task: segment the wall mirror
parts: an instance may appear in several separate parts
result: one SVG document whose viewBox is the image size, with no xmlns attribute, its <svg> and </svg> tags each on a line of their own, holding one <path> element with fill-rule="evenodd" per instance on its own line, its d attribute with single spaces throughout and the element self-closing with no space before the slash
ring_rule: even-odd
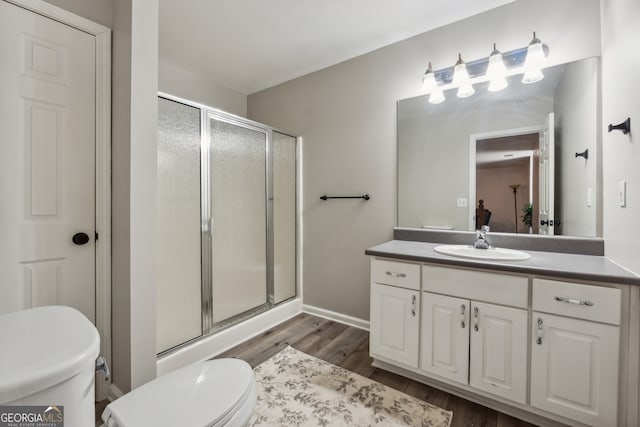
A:
<svg viewBox="0 0 640 427">
<path fill-rule="evenodd" d="M 593 57 L 544 69 L 544 79 L 534 84 L 521 84 L 521 74 L 509 77 L 509 87 L 498 92 L 488 92 L 486 83 L 476 85 L 476 94 L 468 98 L 457 98 L 454 90 L 445 91 L 446 100 L 440 104 L 429 104 L 427 95 L 400 100 L 398 104 L 397 128 L 398 142 L 398 226 L 433 229 L 474 230 L 485 224 L 490 226 L 490 231 L 595 237 L 601 236 L 601 194 L 599 58 Z"/>
</svg>

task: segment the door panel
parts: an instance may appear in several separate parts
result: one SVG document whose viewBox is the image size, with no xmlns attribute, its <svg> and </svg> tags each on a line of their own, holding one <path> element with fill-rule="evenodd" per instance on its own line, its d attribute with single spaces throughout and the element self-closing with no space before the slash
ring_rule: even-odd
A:
<svg viewBox="0 0 640 427">
<path fill-rule="evenodd" d="M 555 152 L 554 129 L 554 114 L 553 112 L 548 115 L 540 132 L 539 148 L 540 152 L 539 157 L 539 220 L 541 221 L 539 225 L 539 234 L 553 235 L 555 232 L 554 221 L 555 208 L 554 204 L 555 194 Z"/>
<path fill-rule="evenodd" d="M 421 357 L 420 369 L 435 374 L 460 383 L 468 384 L 469 352 L 469 314 L 470 304 L 469 300 L 423 292 L 422 307 Z"/>
<path fill-rule="evenodd" d="M 273 136 L 273 229 L 274 289 L 274 303 L 278 303 L 296 296 L 296 138 L 291 136 L 274 131 Z"/>
<path fill-rule="evenodd" d="M 267 303 L 267 275 L 266 146 L 266 131 L 224 121 L 210 117 L 210 134 L 211 158 L 210 163 L 211 187 L 212 279 L 212 302 L 214 323 L 218 323 Z"/>
<path fill-rule="evenodd" d="M 599 426 L 615 426 L 617 410 L 619 337 L 619 327 L 587 321 L 533 312 L 533 337 L 531 361 L 531 405 L 538 408 L 590 425 Z"/>
<path fill-rule="evenodd" d="M 60 23 L 1 1 L 0 6 L 0 55 L 2 59 L 0 70 L 0 158 L 0 227 L 2 234 L 0 249 L 0 314 L 34 306 L 54 304 L 69 305 L 79 310 L 93 322 L 95 315 L 95 37 Z M 89 237 L 89 243 L 75 246 L 71 239 L 76 232 L 85 232 Z"/>
<path fill-rule="evenodd" d="M 158 150 L 157 249 L 157 353 L 161 352 L 202 335 L 201 227 L 200 167 L 201 149 L 201 109 L 163 98 L 158 99 Z"/>
<path fill-rule="evenodd" d="M 526 405 L 527 357 L 527 311 L 518 309 L 476 302 L 471 303 L 471 332 L 470 385 L 475 388 L 512 400 Z"/>
<path fill-rule="evenodd" d="M 417 369 L 418 363 L 419 303 L 419 295 L 418 291 L 411 290 L 378 284 L 374 284 L 372 288 L 371 305 L 371 355 L 380 356 L 403 364 Z"/>
</svg>

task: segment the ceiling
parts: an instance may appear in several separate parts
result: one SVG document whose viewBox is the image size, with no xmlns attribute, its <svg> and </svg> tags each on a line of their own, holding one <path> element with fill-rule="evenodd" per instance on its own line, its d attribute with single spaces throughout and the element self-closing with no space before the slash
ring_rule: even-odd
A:
<svg viewBox="0 0 640 427">
<path fill-rule="evenodd" d="M 407 38 L 514 1 L 508 0 L 267 0 L 160 0 L 160 26 L 159 43 L 160 59 L 209 78 L 242 94 L 250 94 L 355 57 Z"/>
<path fill-rule="evenodd" d="M 520 165 L 524 165 L 529 166 L 529 158 L 538 148 L 538 144 L 539 136 L 537 132 L 532 134 L 518 135 L 478 140 L 476 146 L 476 169 L 487 168 L 506 167 Z"/>
</svg>

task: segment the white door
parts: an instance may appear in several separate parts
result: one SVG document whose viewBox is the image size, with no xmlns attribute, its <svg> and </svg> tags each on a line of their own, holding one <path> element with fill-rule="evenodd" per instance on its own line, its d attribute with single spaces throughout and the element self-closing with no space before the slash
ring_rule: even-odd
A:
<svg viewBox="0 0 640 427">
<path fill-rule="evenodd" d="M 533 330 L 531 364 L 531 406 L 589 425 L 603 427 L 616 425 L 618 384 L 619 327 L 593 322 L 533 312 L 532 325 Z"/>
<path fill-rule="evenodd" d="M 463 384 L 468 384 L 469 354 L 469 314 L 470 304 L 469 300 L 423 292 L 422 307 L 421 354 L 420 369 Z"/>
<path fill-rule="evenodd" d="M 378 284 L 372 285 L 371 305 L 370 350 L 372 357 L 379 356 L 414 368 L 418 368 L 419 312 L 419 291 L 411 290 Z"/>
<path fill-rule="evenodd" d="M 554 123 L 554 113 L 552 112 L 547 117 L 539 135 L 539 201 L 538 205 L 540 225 L 538 234 L 555 235 L 554 201 L 555 193 L 555 162 Z"/>
<path fill-rule="evenodd" d="M 526 405 L 527 359 L 527 321 L 528 315 L 526 310 L 512 308 L 476 302 L 471 302 L 470 373 L 470 386 L 514 401 Z"/>
<path fill-rule="evenodd" d="M 94 36 L 0 0 L 0 199 L 0 314 L 35 306 L 57 304 L 75 307 L 95 323 L 95 71 L 96 65 Z M 89 240 L 83 244 L 73 244 L 72 237 L 77 233 L 85 233 Z"/>
</svg>

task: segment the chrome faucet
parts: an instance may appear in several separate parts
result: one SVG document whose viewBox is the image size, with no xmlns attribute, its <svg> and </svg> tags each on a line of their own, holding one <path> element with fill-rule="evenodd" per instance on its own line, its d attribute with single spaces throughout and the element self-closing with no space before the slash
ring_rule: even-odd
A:
<svg viewBox="0 0 640 427">
<path fill-rule="evenodd" d="M 477 230 L 476 233 L 476 239 L 474 244 L 474 248 L 479 249 L 489 249 L 490 245 L 486 237 L 486 234 L 489 230 L 489 226 L 485 225 L 483 225 L 481 230 Z"/>
</svg>

